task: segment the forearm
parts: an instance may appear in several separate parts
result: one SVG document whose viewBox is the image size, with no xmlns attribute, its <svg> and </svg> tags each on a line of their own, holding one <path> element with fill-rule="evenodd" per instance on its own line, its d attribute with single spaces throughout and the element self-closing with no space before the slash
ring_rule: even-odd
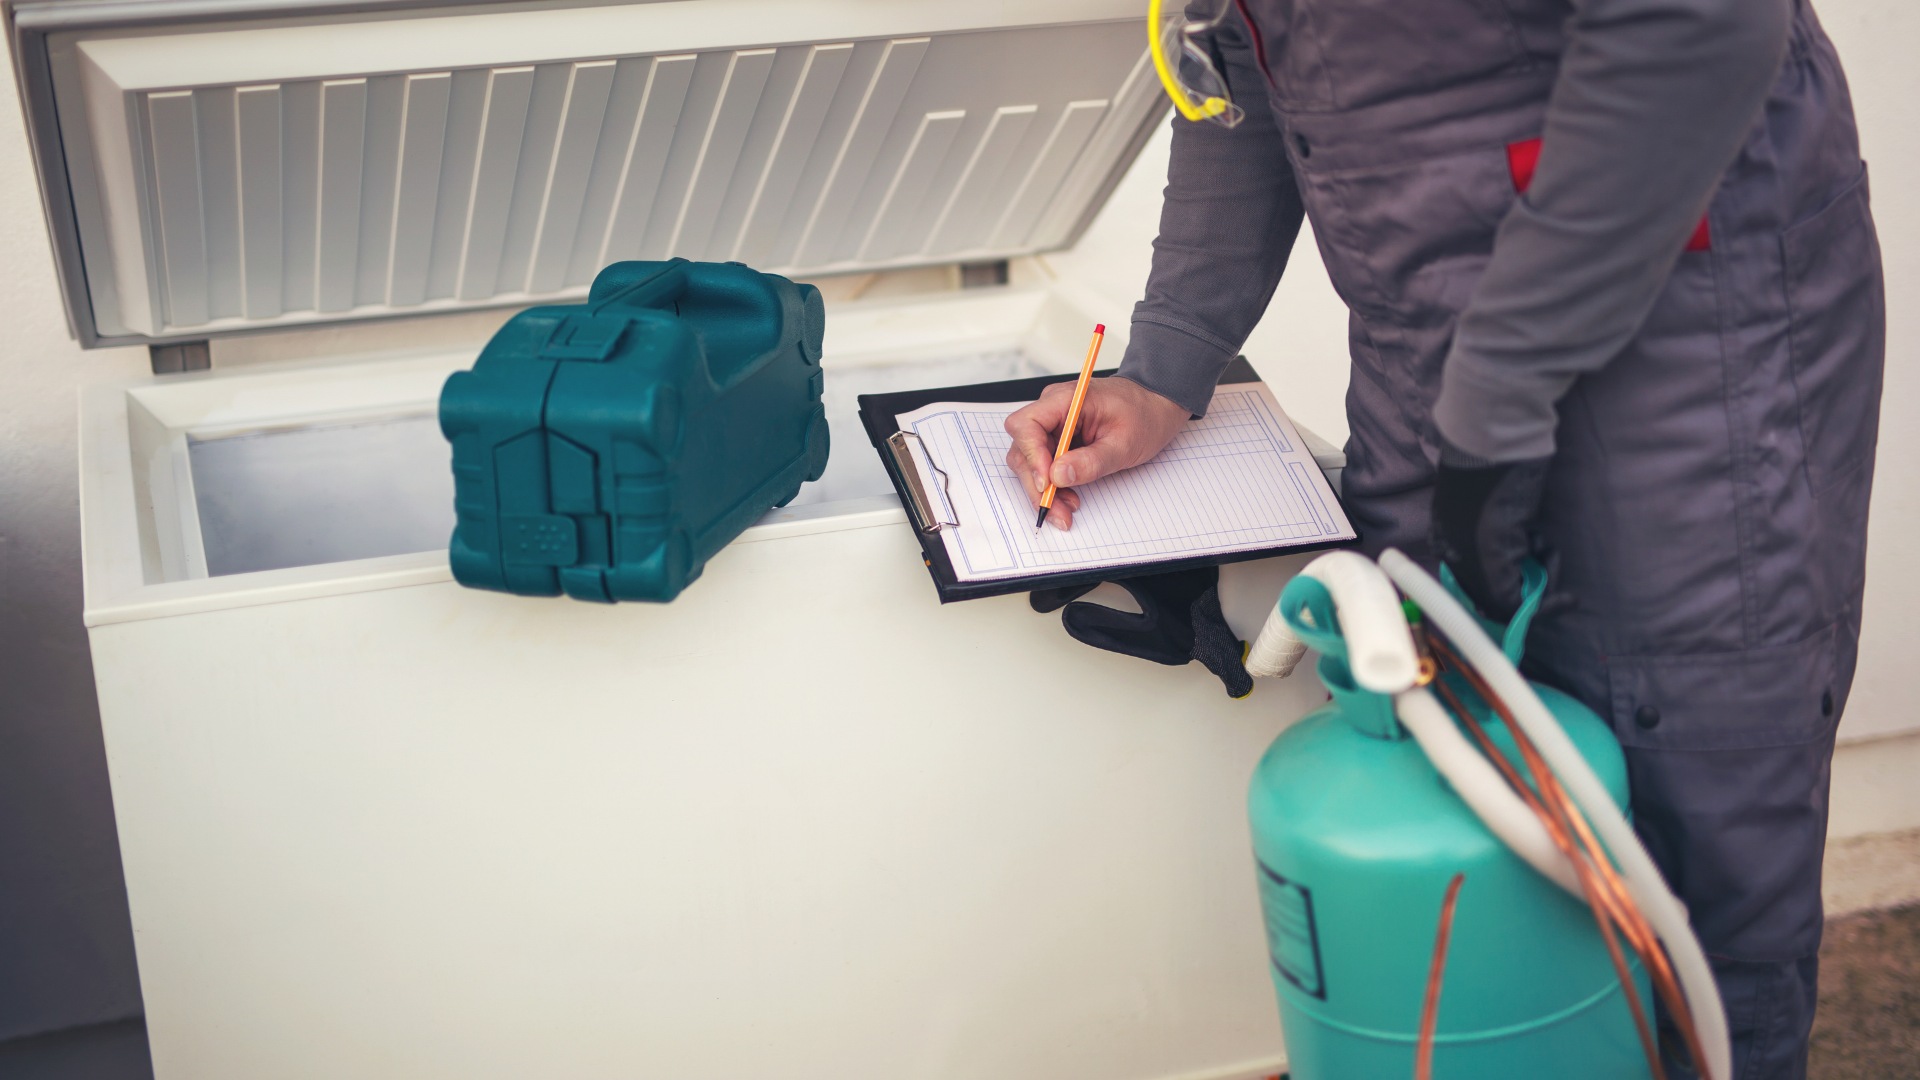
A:
<svg viewBox="0 0 1920 1080">
<path fill-rule="evenodd" d="M 1265 78 L 1254 61 L 1241 24 L 1231 17 L 1216 33 L 1228 83 L 1247 117 L 1234 129 L 1174 117 L 1173 143 L 1161 220 L 1145 297 L 1134 309 L 1130 341 L 1118 374 L 1182 405 L 1195 415 L 1204 414 L 1217 379 L 1260 319 L 1281 276 L 1301 224 L 1303 210 L 1281 133 L 1270 111 Z"/>
<path fill-rule="evenodd" d="M 1544 457 L 1554 450 L 1555 405 L 1580 374 L 1600 369 L 1624 349 L 1646 318 L 1760 108 L 1779 69 L 1791 16 L 1787 0 L 1580 0 L 1546 119 L 1534 180 L 1499 226 L 1490 262 L 1459 322 L 1434 415 L 1442 437 L 1466 453 L 1492 462 Z"/>
</svg>

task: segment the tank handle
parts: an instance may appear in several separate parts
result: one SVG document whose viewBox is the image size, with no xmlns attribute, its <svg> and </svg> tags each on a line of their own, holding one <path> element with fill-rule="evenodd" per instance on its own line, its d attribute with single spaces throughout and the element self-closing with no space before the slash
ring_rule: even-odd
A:
<svg viewBox="0 0 1920 1080">
<path fill-rule="evenodd" d="M 1346 660 L 1347 651 L 1331 594 L 1323 583 L 1302 573 L 1290 579 L 1278 600 L 1274 617 L 1269 620 L 1269 628 L 1277 620 L 1290 629 L 1302 644 L 1319 652 L 1322 656 Z M 1267 634 L 1263 628 L 1262 639 Z"/>
<path fill-rule="evenodd" d="M 1526 635 L 1545 597 L 1549 576 L 1545 568 L 1531 557 L 1522 561 L 1523 599 L 1511 620 L 1504 625 L 1482 616 L 1460 586 L 1450 568 L 1442 562 L 1438 579 L 1446 590 L 1470 612 L 1489 637 L 1499 642 L 1503 653 L 1511 664 L 1520 665 L 1524 652 Z"/>
</svg>

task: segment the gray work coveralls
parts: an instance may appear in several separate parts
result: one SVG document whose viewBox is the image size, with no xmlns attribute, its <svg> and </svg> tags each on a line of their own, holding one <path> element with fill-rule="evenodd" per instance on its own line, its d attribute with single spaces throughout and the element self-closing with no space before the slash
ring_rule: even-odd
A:
<svg viewBox="0 0 1920 1080">
<path fill-rule="evenodd" d="M 1635 0 L 1250 0 L 1213 34 L 1215 54 L 1247 119 L 1231 131 L 1178 118 L 1155 266 L 1120 373 L 1195 410 L 1264 310 L 1305 212 L 1334 286 L 1351 309 L 1350 437 L 1343 495 L 1370 554 L 1392 545 L 1423 557 L 1438 444 L 1435 409 L 1448 367 L 1439 427 L 1472 454 L 1501 461 L 1554 454 L 1540 528 L 1559 556 L 1558 583 L 1578 605 L 1538 622 L 1528 643 L 1530 674 L 1572 692 L 1610 722 L 1628 754 L 1636 828 L 1689 911 L 1724 993 L 1739 1080 L 1802 1076 L 1814 1007 L 1831 747 L 1855 668 L 1884 343 L 1880 260 L 1844 74 L 1810 7 L 1784 1 L 1755 92 L 1709 169 L 1722 171 L 1696 249 L 1644 253 L 1605 244 L 1574 261 L 1543 241 L 1532 278 L 1549 285 L 1618 255 L 1625 270 L 1561 305 L 1528 310 L 1525 275 L 1484 288 L 1495 240 L 1525 244 L 1513 147 L 1544 135 L 1580 142 L 1547 129 L 1551 94 L 1584 92 L 1604 117 L 1610 83 L 1555 89 L 1563 66 L 1661 64 L 1660 56 L 1626 57 L 1597 29 L 1585 57 L 1569 59 L 1580 17 L 1609 6 L 1630 38 Z M 1690 94 L 1711 101 L 1710 72 L 1646 122 L 1686 125 Z M 1628 210 L 1697 220 L 1700 204 L 1662 210 L 1657 192 L 1621 190 Z M 1634 281 L 1647 293 L 1615 339 L 1598 330 L 1633 304 Z M 1587 144 L 1585 168 L 1608 168 L 1605 139 Z M 1463 359 L 1471 334 L 1495 343 Z"/>
</svg>

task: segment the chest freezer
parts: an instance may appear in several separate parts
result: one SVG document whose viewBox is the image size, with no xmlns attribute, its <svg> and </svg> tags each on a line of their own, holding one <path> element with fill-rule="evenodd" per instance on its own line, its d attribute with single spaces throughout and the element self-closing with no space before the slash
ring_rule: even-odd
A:
<svg viewBox="0 0 1920 1080">
<path fill-rule="evenodd" d="M 166 1080 L 278 1077 L 965 1077 L 1234 1080 L 1272 1074 L 1284 1064 L 1243 820 L 1245 778 L 1275 732 L 1324 698 L 1304 676 L 1231 702 L 1202 667 L 1165 668 L 1085 648 L 1017 596 L 939 606 L 905 516 L 854 416 L 855 394 L 1074 370 L 1092 322 L 1121 328 L 1129 301 L 1051 278 L 1028 256 L 1074 244 L 1164 109 L 1132 4 L 681 2 L 573 7 L 272 4 L 145 5 L 17 7 L 15 40 L 68 310 L 82 342 L 210 350 L 211 368 L 91 389 L 80 404 L 86 609 L 156 1077 Z M 445 376 L 470 364 L 482 340 L 340 355 L 327 335 L 351 321 L 378 327 L 578 296 L 605 261 L 670 256 L 729 258 L 802 278 L 1011 259 L 1011 284 L 830 303 L 824 369 L 834 452 L 825 476 L 744 534 L 673 604 L 605 607 L 460 589 L 445 563 L 453 487 L 433 408 Z M 1250 637 L 1302 556 L 1222 568 L 1228 622 Z M 312 355 L 273 365 L 222 366 L 223 348 L 263 332 L 316 343 Z"/>
</svg>

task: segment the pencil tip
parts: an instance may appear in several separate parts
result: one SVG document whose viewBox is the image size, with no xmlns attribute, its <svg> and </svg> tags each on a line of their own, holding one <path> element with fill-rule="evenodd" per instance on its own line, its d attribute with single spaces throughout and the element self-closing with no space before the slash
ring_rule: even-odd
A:
<svg viewBox="0 0 1920 1080">
<path fill-rule="evenodd" d="M 1036 518 L 1034 529 L 1036 534 L 1040 532 L 1044 524 L 1047 515 L 1049 511 L 1047 507 L 1041 507 Z"/>
</svg>

